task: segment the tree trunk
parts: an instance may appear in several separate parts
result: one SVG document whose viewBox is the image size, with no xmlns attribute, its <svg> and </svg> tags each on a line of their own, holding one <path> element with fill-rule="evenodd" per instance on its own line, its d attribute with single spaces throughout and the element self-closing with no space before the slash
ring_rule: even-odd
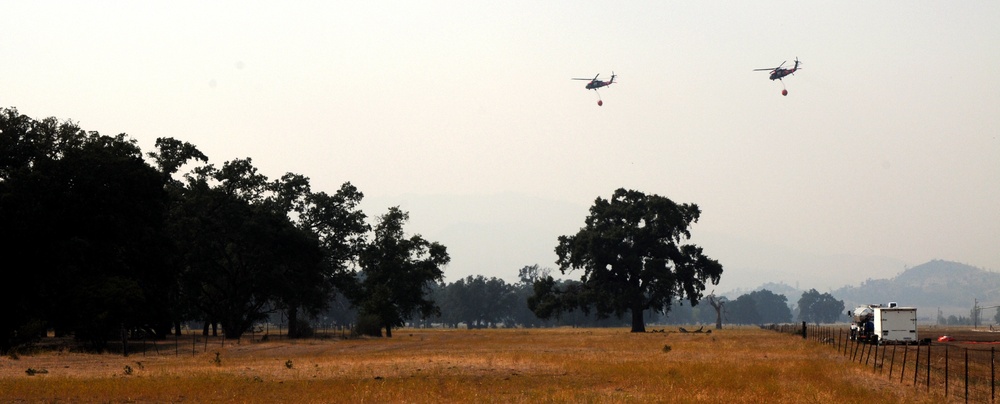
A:
<svg viewBox="0 0 1000 404">
<path fill-rule="evenodd" d="M 632 319 L 632 325 L 631 332 L 636 333 L 642 332 L 643 333 L 645 332 L 644 319 L 643 314 L 644 310 L 638 307 L 634 307 L 631 309 Z"/>
<path fill-rule="evenodd" d="M 391 338 L 392 336 L 392 326 L 387 324 L 385 328 L 386 328 L 386 338 Z"/>
<path fill-rule="evenodd" d="M 287 312 L 288 324 L 288 338 L 293 339 L 301 337 L 301 331 L 299 330 L 299 326 L 297 316 L 297 308 L 294 306 L 288 308 Z"/>
<path fill-rule="evenodd" d="M 708 300 L 711 305 L 716 311 L 717 315 L 716 324 L 716 329 L 721 331 L 722 327 L 722 318 L 721 314 L 724 303 L 715 299 L 714 294 L 708 296 Z"/>
</svg>

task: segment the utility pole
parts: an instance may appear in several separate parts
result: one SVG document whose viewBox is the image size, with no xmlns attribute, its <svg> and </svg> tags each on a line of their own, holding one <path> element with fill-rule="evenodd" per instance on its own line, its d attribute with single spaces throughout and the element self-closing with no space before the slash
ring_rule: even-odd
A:
<svg viewBox="0 0 1000 404">
<path fill-rule="evenodd" d="M 979 312 L 978 299 L 974 298 L 973 316 L 974 328 L 978 329 L 979 316 Z"/>
</svg>

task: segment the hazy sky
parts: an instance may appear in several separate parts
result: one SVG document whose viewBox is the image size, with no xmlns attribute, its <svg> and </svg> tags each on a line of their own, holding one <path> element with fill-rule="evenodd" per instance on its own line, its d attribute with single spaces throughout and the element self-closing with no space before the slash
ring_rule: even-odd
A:
<svg viewBox="0 0 1000 404">
<path fill-rule="evenodd" d="M 248 156 L 271 179 L 290 171 L 311 177 L 314 189 L 332 192 L 348 180 L 366 194 L 365 212 L 374 217 L 395 204 L 411 213 L 410 230 L 448 246 L 454 261 L 445 271 L 449 282 L 473 273 L 515 280 L 518 267 L 533 264 L 554 268 L 556 236 L 577 231 L 594 199 L 624 187 L 701 206 L 703 219 L 692 228 L 696 242 L 727 268 L 722 287 L 754 287 L 748 283 L 777 280 L 809 286 L 821 278 L 859 282 L 819 263 L 830 257 L 853 257 L 862 267 L 880 261 L 875 276 L 938 258 L 1000 271 L 1000 1 L 778 2 L 678 2 L 508 1 L 345 2 L 19 1 L 0 5 L 0 105 L 39 119 L 52 116 L 107 135 L 128 133 L 148 152 L 157 137 L 173 137 L 196 144 L 216 164 Z M 784 81 L 789 96 L 781 96 L 782 83 L 752 69 L 772 67 L 799 57 L 804 69 Z M 617 83 L 597 94 L 572 77 L 608 76 L 614 70 Z"/>
</svg>

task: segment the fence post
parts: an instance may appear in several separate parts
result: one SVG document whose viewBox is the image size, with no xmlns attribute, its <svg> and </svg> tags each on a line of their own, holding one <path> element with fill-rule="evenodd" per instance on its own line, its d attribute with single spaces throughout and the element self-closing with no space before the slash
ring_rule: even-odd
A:
<svg viewBox="0 0 1000 404">
<path fill-rule="evenodd" d="M 903 381 L 903 378 L 905 374 L 907 354 L 908 354 L 908 346 L 904 346 L 904 353 L 903 362 L 901 366 L 900 383 L 904 382 Z"/>
<path fill-rule="evenodd" d="M 965 399 L 968 403 L 969 393 L 969 387 L 968 385 L 969 381 L 968 372 L 969 368 L 968 363 L 968 348 L 965 348 L 964 356 L 965 366 L 964 372 L 965 382 Z"/>
<path fill-rule="evenodd" d="M 873 344 L 869 341 L 867 344 L 865 358 L 865 365 L 867 366 L 869 360 L 871 356 L 871 352 Z"/>
<path fill-rule="evenodd" d="M 888 377 L 891 379 L 892 378 L 892 374 L 894 363 L 894 358 L 896 347 L 894 343 L 890 361 L 890 369 Z"/>
<path fill-rule="evenodd" d="M 927 364 L 926 373 L 927 373 L 926 380 L 927 390 L 929 393 L 930 389 L 930 377 L 931 365 L 931 348 L 929 344 L 927 346 Z M 918 344 L 918 348 L 919 350 L 919 346 Z"/>
<path fill-rule="evenodd" d="M 914 377 L 913 382 L 915 389 L 917 385 L 917 383 L 919 370 L 919 366 L 920 362 L 919 363 L 920 353 L 920 346 L 918 345 L 917 344 L 916 349 L 915 365 L 914 372 Z M 929 351 L 928 353 L 928 361 L 929 359 Z"/>
<path fill-rule="evenodd" d="M 995 347 L 991 347 L 991 367 L 990 365 L 991 371 L 991 402 L 995 401 L 995 369 L 994 364 L 995 362 L 994 357 Z"/>
<path fill-rule="evenodd" d="M 884 368 L 884 359 L 886 348 L 883 348 L 882 351 L 881 360 L 882 366 L 880 367 L 878 367 L 879 373 L 881 374 Z M 879 359 L 877 356 L 876 360 L 876 364 L 877 364 Z"/>
<path fill-rule="evenodd" d="M 945 396 L 947 397 L 949 385 L 949 346 L 945 344 Z"/>
<path fill-rule="evenodd" d="M 802 323 L 802 335 L 803 339 L 806 339 L 807 337 L 807 323 L 808 322 L 804 321 Z"/>
<path fill-rule="evenodd" d="M 879 349 L 879 345 L 877 342 L 873 344 L 875 353 L 874 352 L 873 368 L 873 372 L 877 369 Z"/>
</svg>

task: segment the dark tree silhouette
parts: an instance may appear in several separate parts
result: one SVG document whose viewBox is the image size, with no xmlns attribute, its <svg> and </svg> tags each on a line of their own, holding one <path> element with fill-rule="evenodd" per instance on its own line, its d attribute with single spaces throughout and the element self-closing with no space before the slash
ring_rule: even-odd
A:
<svg viewBox="0 0 1000 404">
<path fill-rule="evenodd" d="M 408 219 L 408 213 L 393 206 L 379 221 L 374 228 L 374 238 L 360 254 L 360 263 L 362 270 L 355 287 L 351 289 L 352 300 L 359 309 L 359 316 L 375 323 L 377 327 L 367 332 L 381 334 L 381 328 L 385 328 L 387 337 L 392 337 L 392 328 L 404 325 L 404 320 L 414 313 L 424 318 L 439 313 L 439 308 L 427 298 L 432 284 L 443 280 L 443 268 L 450 260 L 445 246 L 435 242 L 429 242 L 418 234 L 405 239 L 403 226 Z"/>
<path fill-rule="evenodd" d="M 289 217 L 287 205 L 282 205 L 282 187 L 289 186 L 289 181 L 271 182 L 246 159 L 227 162 L 219 169 L 209 166 L 197 168 L 194 176 L 188 176 L 188 182 L 173 213 L 173 236 L 184 256 L 182 287 L 189 301 L 208 319 L 216 320 L 221 324 L 227 338 L 239 338 L 257 321 L 265 319 L 277 303 L 323 305 L 327 300 L 324 294 L 328 289 L 322 275 L 322 252 L 316 236 L 293 224 Z"/>
<path fill-rule="evenodd" d="M 723 270 L 722 265 L 703 254 L 701 247 L 683 243 L 690 238 L 689 226 L 697 221 L 702 211 L 695 204 L 677 204 L 665 197 L 645 194 L 637 191 L 618 189 L 610 199 L 597 198 L 585 222 L 585 226 L 572 236 L 559 236 L 557 250 L 559 270 L 563 273 L 582 268 L 582 290 L 575 295 L 581 307 L 592 305 L 599 316 L 615 315 L 621 317 L 627 312 L 631 312 L 632 332 L 645 332 L 644 311 L 648 309 L 663 311 L 668 309 L 674 298 L 684 296 L 694 305 L 701 299 L 706 282 L 718 283 Z M 564 310 L 568 308 L 566 303 L 554 305 L 545 296 L 555 296 L 545 282 L 536 284 L 536 295 L 541 306 Z"/>
<path fill-rule="evenodd" d="M 830 293 L 825 293 L 821 294 L 813 288 L 802 295 L 798 302 L 800 320 L 810 322 L 817 324 L 834 322 L 841 318 L 842 313 L 844 313 L 844 301 L 835 299 Z"/>
<path fill-rule="evenodd" d="M 3 235 L 0 241 L 0 253 L 22 280 L 17 287 L 7 288 L 2 304 L 13 317 L 5 320 L 0 333 L 0 350 L 34 338 L 48 327 L 60 335 L 71 334 L 94 349 L 104 349 L 109 340 L 120 338 L 123 332 L 138 329 L 160 336 L 170 328 L 167 294 L 174 283 L 174 275 L 164 263 L 168 253 L 165 226 L 167 199 L 162 178 L 154 168 L 145 163 L 135 141 L 122 134 L 112 137 L 84 131 L 71 122 L 59 122 L 53 118 L 37 121 L 6 109 L 0 112 L 0 223 Z"/>
<path fill-rule="evenodd" d="M 792 321 L 792 315 L 791 310 L 788 306 L 786 296 L 776 294 L 766 289 L 752 292 L 747 295 L 754 300 L 757 311 L 760 317 L 759 321 L 762 323 L 786 323 Z"/>
</svg>

